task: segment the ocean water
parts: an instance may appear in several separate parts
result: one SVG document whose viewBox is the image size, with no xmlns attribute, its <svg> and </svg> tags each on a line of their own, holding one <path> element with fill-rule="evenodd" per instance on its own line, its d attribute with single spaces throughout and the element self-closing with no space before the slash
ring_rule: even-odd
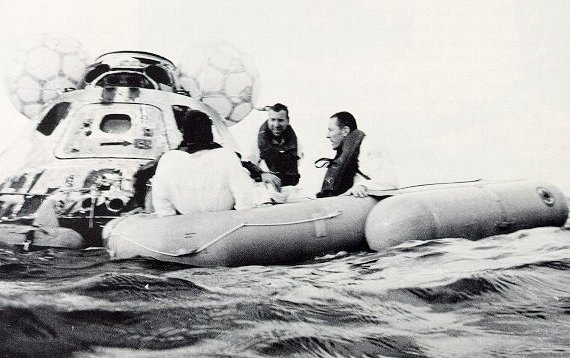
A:
<svg viewBox="0 0 570 358">
<path fill-rule="evenodd" d="M 52 249 L 25 253 L 6 247 L 0 248 L 0 357 L 413 357 L 570 357 L 570 228 L 540 228 L 474 241 L 455 239 L 410 242 L 379 253 L 364 252 L 321 257 L 301 264 L 284 266 L 255 266 L 228 268 L 196 268 L 143 260 L 112 261 L 103 249 L 73 251 Z"/>
</svg>

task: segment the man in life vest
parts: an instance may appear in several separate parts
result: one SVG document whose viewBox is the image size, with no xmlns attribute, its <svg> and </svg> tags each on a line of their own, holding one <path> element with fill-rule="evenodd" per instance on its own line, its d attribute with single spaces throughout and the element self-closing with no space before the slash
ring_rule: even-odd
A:
<svg viewBox="0 0 570 358">
<path fill-rule="evenodd" d="M 290 124 L 289 112 L 287 107 L 281 103 L 277 103 L 272 106 L 266 108 L 268 114 L 268 118 L 259 128 L 256 144 L 252 148 L 246 160 L 261 167 L 264 171 L 257 180 L 272 185 L 278 191 L 285 186 L 294 186 L 298 184 L 300 177 L 298 166 L 298 162 L 303 156 L 298 139 L 295 132 Z"/>
<path fill-rule="evenodd" d="M 326 197 L 342 195 L 352 195 L 358 197 L 366 197 L 373 190 L 397 189 L 397 182 L 393 166 L 390 158 L 386 151 L 372 146 L 366 139 L 365 133 L 357 128 L 357 124 L 353 115 L 348 112 L 338 112 L 329 118 L 327 137 L 336 153 L 334 159 L 321 158 L 314 163 L 318 167 L 328 166 L 323 182 L 321 190 L 316 197 Z"/>
<path fill-rule="evenodd" d="M 234 209 L 240 210 L 254 207 L 253 195 L 254 185 L 247 172 L 242 166 L 240 160 L 232 150 L 225 148 L 213 141 L 212 122 L 206 113 L 194 110 L 186 112 L 182 126 L 183 140 L 179 148 L 165 153 L 159 159 L 152 185 L 152 203 L 157 216 L 163 216 L 201 212 L 218 211 Z"/>
</svg>

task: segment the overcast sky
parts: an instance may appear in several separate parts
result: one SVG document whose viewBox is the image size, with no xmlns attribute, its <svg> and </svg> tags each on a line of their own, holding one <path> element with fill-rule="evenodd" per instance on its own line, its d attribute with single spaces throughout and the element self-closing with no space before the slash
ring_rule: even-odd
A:
<svg viewBox="0 0 570 358">
<path fill-rule="evenodd" d="M 326 137 L 326 119 L 335 112 L 347 110 L 355 114 L 361 128 L 388 147 L 403 185 L 438 181 L 483 178 L 536 178 L 551 181 L 570 194 L 570 67 L 570 1 L 531 1 L 256 1 L 131 1 L 99 0 L 21 1 L 1 0 L 0 43 L 4 60 L 20 40 L 41 32 L 59 32 L 74 36 L 92 57 L 112 50 L 135 49 L 157 52 L 174 60 L 192 44 L 207 39 L 228 41 L 249 54 L 255 60 L 261 79 L 259 106 L 281 102 L 290 106 L 292 123 L 305 147 L 306 158 L 302 168 L 308 186 L 319 181 L 324 173 L 310 167 L 313 159 L 332 154 Z M 15 113 L 3 93 L 0 99 L 0 141 L 6 142 L 17 134 L 28 120 Z M 253 114 L 234 128 L 242 142 L 253 140 L 264 113 Z"/>
</svg>

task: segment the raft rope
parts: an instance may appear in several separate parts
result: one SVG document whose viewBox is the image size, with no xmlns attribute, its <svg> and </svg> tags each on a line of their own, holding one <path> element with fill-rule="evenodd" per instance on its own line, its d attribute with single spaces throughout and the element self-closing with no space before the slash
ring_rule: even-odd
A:
<svg viewBox="0 0 570 358">
<path fill-rule="evenodd" d="M 130 239 L 125 235 L 119 232 L 113 233 L 127 241 L 146 250 L 159 254 L 172 257 L 181 257 L 198 254 L 219 241 L 227 237 L 232 233 L 244 227 L 282 226 L 313 222 L 321 220 L 334 218 L 342 214 L 341 209 L 336 211 L 319 217 L 294 221 L 275 223 L 241 223 L 223 233 L 196 249 L 180 254 L 176 254 L 159 251 L 148 247 L 140 243 Z"/>
<path fill-rule="evenodd" d="M 472 183 L 481 182 L 484 180 L 480 178 L 478 179 L 469 180 L 461 181 L 442 182 L 438 182 L 430 183 L 411 185 L 399 188 L 397 190 L 414 188 L 417 187 L 432 186 L 450 184 L 461 184 Z"/>
<path fill-rule="evenodd" d="M 484 180 L 481 178 L 476 179 L 460 181 L 440 182 L 427 183 L 411 185 L 397 188 L 395 189 L 384 189 L 372 190 L 372 192 L 380 192 L 384 191 L 389 192 L 414 188 L 434 186 L 456 184 L 482 183 L 484 184 L 495 183 L 507 183 L 519 181 L 524 181 L 528 179 L 524 178 L 507 179 L 499 180 Z"/>
</svg>

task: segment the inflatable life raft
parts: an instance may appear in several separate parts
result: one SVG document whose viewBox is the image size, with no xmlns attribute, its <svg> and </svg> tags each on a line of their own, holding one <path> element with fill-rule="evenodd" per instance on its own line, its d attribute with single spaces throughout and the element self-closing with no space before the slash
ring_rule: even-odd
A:
<svg viewBox="0 0 570 358">
<path fill-rule="evenodd" d="M 291 263 L 341 251 L 380 250 L 411 240 L 427 240 L 448 237 L 475 239 L 542 226 L 563 226 L 568 216 L 567 200 L 559 190 L 552 185 L 519 181 L 504 183 L 486 184 L 482 182 L 459 185 L 427 186 L 382 192 L 379 196 L 361 199 L 347 196 L 318 199 L 247 210 L 172 216 L 159 218 L 151 214 L 136 214 L 111 221 L 105 229 L 103 235 L 112 256 L 118 260 L 140 256 L 198 266 L 228 266 Z"/>
</svg>

